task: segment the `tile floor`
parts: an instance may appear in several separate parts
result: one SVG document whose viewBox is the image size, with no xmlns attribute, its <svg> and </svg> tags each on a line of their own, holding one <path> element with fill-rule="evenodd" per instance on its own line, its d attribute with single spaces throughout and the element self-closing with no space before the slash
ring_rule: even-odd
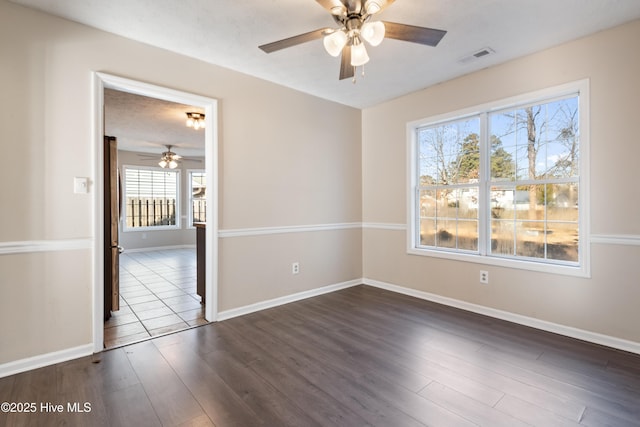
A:
<svg viewBox="0 0 640 427">
<path fill-rule="evenodd" d="M 105 322 L 104 337 L 105 348 L 112 348 L 164 334 L 208 323 L 204 318 L 204 307 L 200 302 L 200 298 L 196 293 L 196 249 L 171 249 L 140 252 L 126 252 L 120 255 L 120 310 L 112 313 L 112 317 Z"/>
</svg>

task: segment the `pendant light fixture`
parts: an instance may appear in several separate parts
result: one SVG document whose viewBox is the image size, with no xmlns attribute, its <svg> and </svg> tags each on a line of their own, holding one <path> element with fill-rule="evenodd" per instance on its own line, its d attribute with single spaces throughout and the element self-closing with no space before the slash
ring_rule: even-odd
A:
<svg viewBox="0 0 640 427">
<path fill-rule="evenodd" d="M 186 126 L 194 129 L 197 130 L 205 127 L 205 115 L 201 113 L 191 112 L 187 112 L 186 115 L 187 115 Z"/>
</svg>

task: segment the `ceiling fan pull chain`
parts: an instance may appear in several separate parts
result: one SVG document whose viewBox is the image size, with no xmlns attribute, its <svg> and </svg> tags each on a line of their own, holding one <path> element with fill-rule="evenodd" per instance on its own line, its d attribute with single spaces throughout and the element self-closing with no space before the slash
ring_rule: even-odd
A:
<svg viewBox="0 0 640 427">
<path fill-rule="evenodd" d="M 353 69 L 354 69 L 352 81 L 353 84 L 356 84 L 356 70 L 358 68 L 354 66 Z"/>
</svg>

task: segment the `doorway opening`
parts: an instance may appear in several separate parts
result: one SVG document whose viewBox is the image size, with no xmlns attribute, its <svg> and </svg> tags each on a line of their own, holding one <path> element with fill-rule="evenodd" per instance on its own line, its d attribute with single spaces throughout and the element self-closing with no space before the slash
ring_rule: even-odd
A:
<svg viewBox="0 0 640 427">
<path fill-rule="evenodd" d="M 217 100 L 101 73 L 94 73 L 95 138 L 95 225 L 96 241 L 94 261 L 94 352 L 102 351 L 109 341 L 108 348 L 125 344 L 122 340 L 114 341 L 112 331 L 105 333 L 105 321 L 113 312 L 118 319 L 117 302 L 111 312 L 106 304 L 112 298 L 123 302 L 129 311 L 132 302 L 147 313 L 126 312 L 118 317 L 131 324 L 130 330 L 132 342 L 145 338 L 134 330 L 142 325 L 147 333 L 153 328 L 152 336 L 171 332 L 182 322 L 189 327 L 216 320 L 217 308 L 217 214 L 218 210 L 217 183 Z M 105 130 L 105 100 L 113 95 L 151 102 L 156 101 L 170 109 L 174 106 L 195 110 L 205 117 L 205 129 L 188 131 L 204 133 L 202 147 L 189 147 L 188 137 L 177 138 L 182 141 L 181 153 L 173 140 L 168 141 L 170 131 L 160 132 L 165 138 L 145 139 L 131 132 L 123 139 L 126 150 L 119 151 L 120 188 L 127 189 L 123 175 L 123 164 L 130 164 L 129 170 L 147 176 L 151 170 L 159 171 L 159 176 L 169 175 L 169 171 L 179 171 L 183 176 L 182 195 L 155 210 L 153 197 L 147 197 L 143 207 L 141 197 L 133 203 L 141 209 L 137 211 L 120 203 L 133 198 L 124 196 L 119 197 L 118 211 L 124 214 L 118 228 L 126 238 L 111 242 L 105 226 L 105 210 L 109 201 L 105 194 L 109 179 L 106 172 L 104 148 L 106 143 Z M 114 247 L 126 251 L 121 255 L 123 261 L 117 270 L 122 279 L 115 278 L 114 294 L 109 294 L 104 276 L 112 266 L 105 263 L 105 257 Z M 177 154 L 176 159 L 179 165 L 162 169 L 157 166 L 167 151 Z M 124 118 L 136 124 L 135 102 L 134 109 Z M 196 201 L 188 195 L 198 194 L 198 214 L 194 212 Z M 199 178 L 199 188 L 194 189 L 191 179 Z M 199 245 L 196 245 L 196 220 L 198 224 Z M 164 109 L 164 113 L 176 116 L 177 112 Z M 121 296 L 119 285 L 129 289 Z M 196 255 L 207 254 L 196 261 Z M 133 195 L 135 188 L 130 186 L 129 191 Z M 138 110 L 146 107 L 137 104 Z M 200 307 L 200 300 L 207 303 Z"/>
</svg>

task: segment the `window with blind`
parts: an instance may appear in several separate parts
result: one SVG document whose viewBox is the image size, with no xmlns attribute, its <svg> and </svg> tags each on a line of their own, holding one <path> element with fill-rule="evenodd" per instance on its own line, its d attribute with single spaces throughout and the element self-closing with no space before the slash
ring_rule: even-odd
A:
<svg viewBox="0 0 640 427">
<path fill-rule="evenodd" d="M 140 229 L 172 229 L 179 228 L 179 191 L 180 171 L 157 168 L 151 168 L 124 166 L 124 190 L 123 199 L 125 203 L 123 211 L 125 230 Z"/>
</svg>

